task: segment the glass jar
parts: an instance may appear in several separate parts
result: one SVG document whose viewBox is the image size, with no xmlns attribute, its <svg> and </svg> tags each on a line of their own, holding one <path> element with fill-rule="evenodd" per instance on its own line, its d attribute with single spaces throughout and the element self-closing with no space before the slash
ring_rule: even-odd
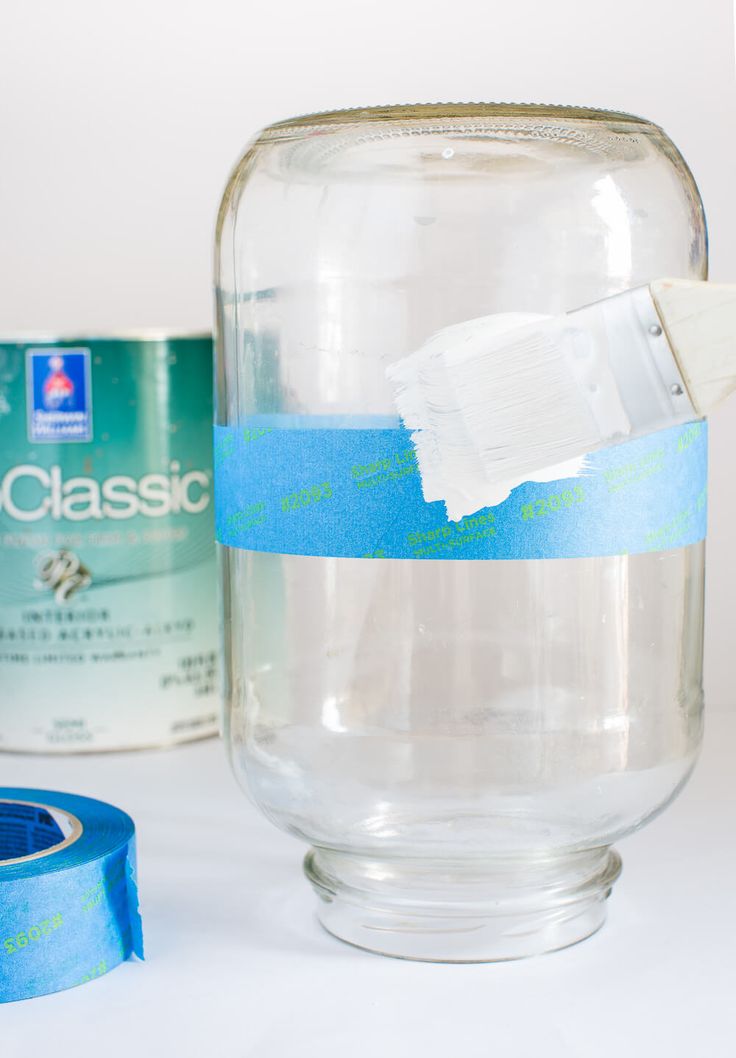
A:
<svg viewBox="0 0 736 1058">
<path fill-rule="evenodd" d="M 397 418 L 385 368 L 443 327 L 494 312 L 560 313 L 661 277 L 705 278 L 706 230 L 699 194 L 684 160 L 660 128 L 630 115 L 564 107 L 487 105 L 422 105 L 326 113 L 283 122 L 263 130 L 238 163 L 224 195 L 217 230 L 217 460 L 261 458 L 257 448 L 298 425 L 303 476 L 301 493 L 278 495 L 277 449 L 237 500 L 218 497 L 218 538 L 229 540 L 223 525 L 260 526 L 291 518 L 289 546 L 270 540 L 223 547 L 227 737 L 234 772 L 270 820 L 313 846 L 304 863 L 326 929 L 360 947 L 409 958 L 460 961 L 512 958 L 567 946 L 599 928 L 621 861 L 610 845 L 661 812 L 685 783 L 699 750 L 702 722 L 703 541 L 634 553 L 546 559 L 389 558 L 380 548 L 352 555 L 326 538 L 321 553 L 294 553 L 292 526 L 327 509 L 320 430 L 350 446 L 356 424 L 387 425 Z M 344 532 L 361 520 L 356 503 L 345 513 Z"/>
</svg>

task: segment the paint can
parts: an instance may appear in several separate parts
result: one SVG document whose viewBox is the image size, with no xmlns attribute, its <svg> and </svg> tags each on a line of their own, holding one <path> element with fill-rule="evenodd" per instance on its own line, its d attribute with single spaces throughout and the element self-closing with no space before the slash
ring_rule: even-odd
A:
<svg viewBox="0 0 736 1058">
<path fill-rule="evenodd" d="M 212 734 L 217 728 L 217 651 L 216 580 L 211 497 L 212 343 L 210 335 L 145 332 L 140 334 L 66 338 L 48 337 L 0 339 L 0 750 L 49 752 L 115 750 L 168 745 Z"/>
</svg>

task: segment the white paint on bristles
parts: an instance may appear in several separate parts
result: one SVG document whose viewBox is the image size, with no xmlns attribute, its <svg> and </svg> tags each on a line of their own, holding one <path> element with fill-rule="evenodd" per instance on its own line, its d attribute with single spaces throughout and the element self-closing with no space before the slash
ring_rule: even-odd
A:
<svg viewBox="0 0 736 1058">
<path fill-rule="evenodd" d="M 394 385 L 396 405 L 405 426 L 412 431 L 425 501 L 445 501 L 449 519 L 457 520 L 484 507 L 499 504 L 524 480 L 550 481 L 579 475 L 584 470 L 586 445 L 598 436 L 586 404 L 560 382 L 556 351 L 545 334 L 540 345 L 536 323 L 550 318 L 536 314 L 507 313 L 471 320 L 439 332 L 417 352 L 391 366 L 386 373 Z M 521 446 L 524 452 L 514 460 L 512 453 Z"/>
</svg>

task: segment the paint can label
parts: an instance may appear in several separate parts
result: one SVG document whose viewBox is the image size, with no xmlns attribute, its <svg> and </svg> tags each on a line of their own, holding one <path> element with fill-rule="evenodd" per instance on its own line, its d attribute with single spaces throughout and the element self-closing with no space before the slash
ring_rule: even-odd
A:
<svg viewBox="0 0 736 1058">
<path fill-rule="evenodd" d="M 211 462 L 212 344 L 209 336 L 162 339 L 95 339 L 70 342 L 0 343 L 0 749 L 55 751 L 113 749 L 165 744 L 211 733 L 217 728 L 217 634 Z"/>
</svg>

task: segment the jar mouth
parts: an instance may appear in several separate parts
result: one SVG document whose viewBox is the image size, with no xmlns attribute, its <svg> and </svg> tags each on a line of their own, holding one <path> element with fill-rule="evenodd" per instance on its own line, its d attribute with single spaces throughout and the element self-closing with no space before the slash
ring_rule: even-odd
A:
<svg viewBox="0 0 736 1058">
<path fill-rule="evenodd" d="M 537 144 L 543 144 L 545 155 L 537 160 L 543 164 L 552 144 L 557 150 L 556 165 L 562 164 L 564 151 L 574 163 L 584 153 L 605 158 L 609 164 L 637 161 L 648 148 L 645 141 L 654 141 L 665 147 L 672 146 L 663 130 L 646 119 L 619 112 L 570 106 L 523 103 L 425 103 L 339 110 L 291 118 L 264 128 L 250 147 L 255 148 L 281 144 L 287 148 L 270 164 L 273 177 L 288 180 L 326 179 L 365 179 L 380 169 L 383 178 L 405 179 L 421 167 L 424 181 L 435 178 L 447 179 L 488 178 L 486 162 L 448 171 L 445 161 L 438 162 L 442 169 L 432 172 L 431 141 L 438 150 L 445 140 L 462 141 L 465 154 L 484 150 L 477 145 L 492 139 L 508 146 L 513 143 L 529 162 Z"/>
<path fill-rule="evenodd" d="M 397 104 L 349 108 L 313 113 L 294 117 L 273 123 L 263 130 L 263 134 L 291 129 L 324 126 L 440 119 L 438 120 L 477 118 L 535 118 L 624 123 L 658 130 L 656 125 L 644 118 L 624 112 L 573 105 L 528 103 L 460 102 L 456 103 L 429 103 Z"/>
</svg>

